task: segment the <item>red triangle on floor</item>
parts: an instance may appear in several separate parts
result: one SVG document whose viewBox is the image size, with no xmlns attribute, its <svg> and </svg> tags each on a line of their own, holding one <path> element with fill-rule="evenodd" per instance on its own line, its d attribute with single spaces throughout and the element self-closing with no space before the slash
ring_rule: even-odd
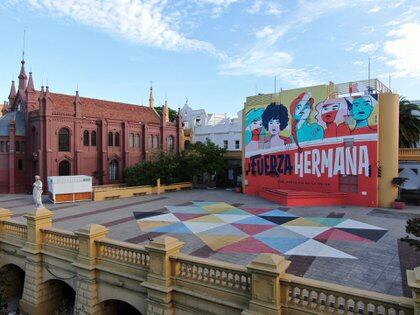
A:
<svg viewBox="0 0 420 315">
<path fill-rule="evenodd" d="M 320 234 L 313 238 L 314 239 L 320 241 L 331 240 L 346 241 L 367 242 L 372 242 L 371 240 L 361 237 L 357 235 L 346 232 L 338 229 L 332 228 Z"/>
<path fill-rule="evenodd" d="M 226 252 L 247 253 L 253 253 L 257 254 L 260 253 L 268 253 L 281 254 L 280 252 L 268 246 L 252 237 L 250 237 L 245 239 L 226 246 L 218 250 L 218 252 L 223 252 L 228 253 Z"/>
<path fill-rule="evenodd" d="M 269 229 L 272 228 L 276 227 L 276 225 L 264 225 L 244 224 L 237 224 L 233 223 L 232 225 L 241 230 L 249 235 L 254 235 L 260 233 Z"/>
<path fill-rule="evenodd" d="M 239 208 L 251 214 L 258 215 L 262 213 L 263 213 L 274 210 L 274 208 L 255 208 L 245 207 L 241 207 Z"/>
<path fill-rule="evenodd" d="M 190 220 L 192 219 L 206 215 L 208 215 L 208 213 L 173 213 L 179 220 L 184 221 Z"/>
</svg>

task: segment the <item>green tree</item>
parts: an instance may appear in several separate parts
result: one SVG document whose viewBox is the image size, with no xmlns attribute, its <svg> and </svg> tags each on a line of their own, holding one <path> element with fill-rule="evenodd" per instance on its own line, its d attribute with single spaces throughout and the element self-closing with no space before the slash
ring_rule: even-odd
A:
<svg viewBox="0 0 420 315">
<path fill-rule="evenodd" d="M 184 150 L 182 153 L 183 157 L 186 161 L 187 166 L 189 167 L 192 172 L 192 175 L 200 175 L 204 173 L 213 174 L 213 173 L 222 171 L 225 168 L 224 155 L 226 151 L 225 149 L 219 147 L 215 144 L 209 140 L 207 140 L 206 143 L 198 142 L 190 145 L 188 149 Z"/>
<path fill-rule="evenodd" d="M 412 103 L 408 100 L 402 96 L 399 103 L 399 148 L 416 148 L 418 143 L 420 140 L 420 117 L 412 113 L 415 111 L 419 111 L 420 107 L 417 105 Z"/>
<path fill-rule="evenodd" d="M 178 114 L 177 115 L 177 111 L 173 110 L 174 109 L 169 108 L 169 119 L 171 122 L 175 122 Z M 156 106 L 158 107 L 154 107 L 158 114 L 161 115 L 162 115 L 162 106 Z"/>
</svg>

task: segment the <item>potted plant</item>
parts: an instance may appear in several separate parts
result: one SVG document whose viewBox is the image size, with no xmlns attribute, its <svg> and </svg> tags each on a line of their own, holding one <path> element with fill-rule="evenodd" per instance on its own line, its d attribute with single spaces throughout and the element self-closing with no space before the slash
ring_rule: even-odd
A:
<svg viewBox="0 0 420 315">
<path fill-rule="evenodd" d="M 398 193 L 397 200 L 396 198 L 392 206 L 396 209 L 403 209 L 405 208 L 405 204 L 404 200 L 401 199 L 401 186 L 408 180 L 407 178 L 399 177 L 394 177 L 391 182 L 393 186 L 397 187 Z"/>
</svg>

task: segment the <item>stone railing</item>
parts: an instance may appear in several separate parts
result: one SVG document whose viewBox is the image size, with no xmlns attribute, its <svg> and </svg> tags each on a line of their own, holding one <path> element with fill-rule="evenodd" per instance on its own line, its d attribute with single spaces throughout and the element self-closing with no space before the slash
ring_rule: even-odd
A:
<svg viewBox="0 0 420 315">
<path fill-rule="evenodd" d="M 313 312 L 320 313 L 343 314 L 382 314 L 384 315 L 413 314 L 413 302 L 411 299 L 382 294 L 370 291 L 352 288 L 290 275 L 285 279 L 280 279 L 281 287 L 288 289 L 288 296 L 287 307 L 309 313 Z"/>
<path fill-rule="evenodd" d="M 208 285 L 226 288 L 243 292 L 251 292 L 251 275 L 245 267 L 221 262 L 211 261 L 187 255 L 179 254 L 170 258 L 175 262 L 178 273 L 177 278 L 204 283 Z"/>
<path fill-rule="evenodd" d="M 119 261 L 124 263 L 138 265 L 136 266 L 148 267 L 150 258 L 148 253 L 144 247 L 139 245 L 122 242 L 110 239 L 103 239 L 98 241 L 97 240 L 98 250 L 98 258 L 104 258 L 112 260 Z"/>
<path fill-rule="evenodd" d="M 399 160 L 412 161 L 420 161 L 420 148 L 400 148 L 399 151 Z"/>
<path fill-rule="evenodd" d="M 79 240 L 77 236 L 72 232 L 67 231 L 59 229 L 51 228 L 47 228 L 42 230 L 43 234 L 43 240 L 45 244 L 49 244 L 57 246 L 61 248 L 69 249 L 71 250 L 78 251 L 79 247 Z"/>
<path fill-rule="evenodd" d="M 94 187 L 94 200 L 98 201 L 110 199 L 115 199 L 133 197 L 142 195 L 159 194 L 171 191 L 177 191 L 187 189 L 192 189 L 192 182 L 183 182 L 166 185 L 161 185 L 159 179 L 158 179 L 155 186 L 148 185 L 142 186 L 132 186 L 130 187 L 122 185 L 118 186 L 105 186 L 107 187 L 98 186 Z"/>
<path fill-rule="evenodd" d="M 13 237 L 15 237 L 26 240 L 27 236 L 27 226 L 26 224 L 11 220 L 7 220 L 9 221 L 4 221 L 3 225 L 3 229 L 4 233 L 9 235 Z"/>
<path fill-rule="evenodd" d="M 43 268 L 49 268 L 45 274 L 62 279 L 72 279 L 77 286 L 75 309 L 84 310 L 80 314 L 94 314 L 98 307 L 98 291 L 102 294 L 107 290 L 111 290 L 110 299 L 123 296 L 130 300 L 132 305 L 139 305 L 138 311 L 147 314 L 181 313 L 186 314 L 216 314 L 271 315 L 285 313 L 290 315 L 319 314 L 330 313 L 344 315 L 351 314 L 420 315 L 420 266 L 407 273 L 408 284 L 413 291 L 413 299 L 382 294 L 294 276 L 287 273 L 290 262 L 281 256 L 272 254 L 259 254 L 246 266 L 195 257 L 180 252 L 184 244 L 175 238 L 164 236 L 156 238 L 145 246 L 118 241 L 107 238 L 108 229 L 100 225 L 92 224 L 73 232 L 52 228 L 52 212 L 46 209 L 39 209 L 25 216 L 27 224 L 10 221 L 11 211 L 0 208 L 0 266 L 20 261 L 19 266 L 26 266 L 26 275 L 32 284 L 24 286 L 22 310 L 27 313 L 42 313 L 37 292 L 43 288 Z"/>
</svg>

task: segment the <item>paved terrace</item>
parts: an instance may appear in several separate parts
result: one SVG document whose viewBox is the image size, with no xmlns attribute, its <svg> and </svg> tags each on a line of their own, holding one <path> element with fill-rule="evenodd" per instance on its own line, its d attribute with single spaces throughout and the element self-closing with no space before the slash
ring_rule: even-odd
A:
<svg viewBox="0 0 420 315">
<path fill-rule="evenodd" d="M 403 211 L 362 207 L 300 207 L 286 208 L 260 198 L 245 195 L 223 190 L 193 190 L 97 202 L 82 202 L 74 204 L 53 204 L 46 202 L 45 206 L 55 213 L 53 227 L 74 230 L 91 223 L 102 224 L 111 230 L 108 237 L 134 243 L 146 243 L 154 237 L 165 234 L 175 237 L 184 242 L 183 252 L 197 256 L 246 265 L 258 252 L 268 252 L 284 254 L 293 262 L 288 272 L 296 275 L 389 294 L 410 296 L 411 292 L 406 285 L 405 270 L 412 269 L 420 264 L 420 253 L 399 240 L 405 233 L 406 220 L 420 215 L 420 207 L 413 207 Z M 12 210 L 14 219 L 24 222 L 23 214 L 32 210 L 32 195 L 0 195 L 0 207 Z"/>
</svg>

